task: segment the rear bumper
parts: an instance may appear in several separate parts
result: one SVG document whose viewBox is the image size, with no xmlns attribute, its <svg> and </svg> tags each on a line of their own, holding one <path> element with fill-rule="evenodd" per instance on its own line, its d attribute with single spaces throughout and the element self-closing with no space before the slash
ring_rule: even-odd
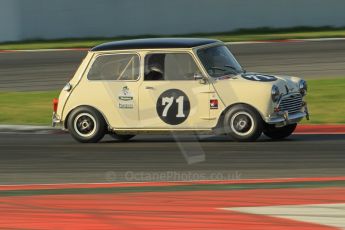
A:
<svg viewBox="0 0 345 230">
<path fill-rule="evenodd" d="M 60 127 L 62 123 L 62 122 L 58 117 L 56 113 L 57 112 L 53 112 L 52 117 L 52 127 Z"/>
</svg>

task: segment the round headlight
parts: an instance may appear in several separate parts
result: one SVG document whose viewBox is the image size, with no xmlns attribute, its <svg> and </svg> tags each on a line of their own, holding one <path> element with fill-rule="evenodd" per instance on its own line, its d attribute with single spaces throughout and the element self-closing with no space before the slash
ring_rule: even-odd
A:
<svg viewBox="0 0 345 230">
<path fill-rule="evenodd" d="M 272 86 L 271 95 L 273 102 L 277 102 L 279 100 L 280 96 L 279 88 L 275 85 Z"/>
<path fill-rule="evenodd" d="M 299 90 L 302 96 L 305 96 L 307 93 L 307 82 L 305 80 L 301 80 L 299 83 Z"/>
</svg>

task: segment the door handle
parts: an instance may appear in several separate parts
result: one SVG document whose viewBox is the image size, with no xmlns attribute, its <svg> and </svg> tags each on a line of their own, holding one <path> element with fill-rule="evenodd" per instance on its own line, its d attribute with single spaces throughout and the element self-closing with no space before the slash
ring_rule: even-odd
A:
<svg viewBox="0 0 345 230">
<path fill-rule="evenodd" d="M 151 86 L 146 86 L 145 89 L 148 89 L 153 90 L 155 88 Z"/>
</svg>

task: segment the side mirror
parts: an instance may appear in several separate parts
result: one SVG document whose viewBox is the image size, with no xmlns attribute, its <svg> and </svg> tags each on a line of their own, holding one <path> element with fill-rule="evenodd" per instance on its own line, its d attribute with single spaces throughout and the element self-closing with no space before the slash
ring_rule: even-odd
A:
<svg viewBox="0 0 345 230">
<path fill-rule="evenodd" d="M 194 76 L 194 80 L 198 80 L 201 84 L 206 84 L 207 80 L 206 79 L 203 75 L 199 73 L 195 73 Z"/>
<path fill-rule="evenodd" d="M 197 80 L 204 80 L 204 77 L 199 73 L 195 73 L 194 75 L 194 79 Z"/>
</svg>

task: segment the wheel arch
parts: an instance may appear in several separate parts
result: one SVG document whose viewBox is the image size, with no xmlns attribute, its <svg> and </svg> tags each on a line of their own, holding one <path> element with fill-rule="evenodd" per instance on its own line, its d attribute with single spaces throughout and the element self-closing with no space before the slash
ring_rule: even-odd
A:
<svg viewBox="0 0 345 230">
<path fill-rule="evenodd" d="M 260 116 L 263 121 L 264 121 L 264 118 L 261 112 L 255 107 L 247 103 L 241 102 L 236 102 L 238 103 L 234 103 L 226 107 L 221 113 L 218 119 L 217 124 L 214 129 L 223 132 L 222 127 L 222 126 L 224 119 L 226 113 L 232 108 L 236 106 L 241 105 L 247 106 L 251 108 L 257 112 Z"/>
<path fill-rule="evenodd" d="M 107 125 L 109 131 L 110 127 L 109 123 L 106 117 L 99 109 L 94 106 L 86 105 L 79 105 L 75 107 L 69 111 L 65 119 L 64 118 L 63 126 L 67 131 L 68 129 L 68 120 L 73 111 L 82 107 L 86 107 L 87 108 L 92 109 L 99 113 Z"/>
</svg>

